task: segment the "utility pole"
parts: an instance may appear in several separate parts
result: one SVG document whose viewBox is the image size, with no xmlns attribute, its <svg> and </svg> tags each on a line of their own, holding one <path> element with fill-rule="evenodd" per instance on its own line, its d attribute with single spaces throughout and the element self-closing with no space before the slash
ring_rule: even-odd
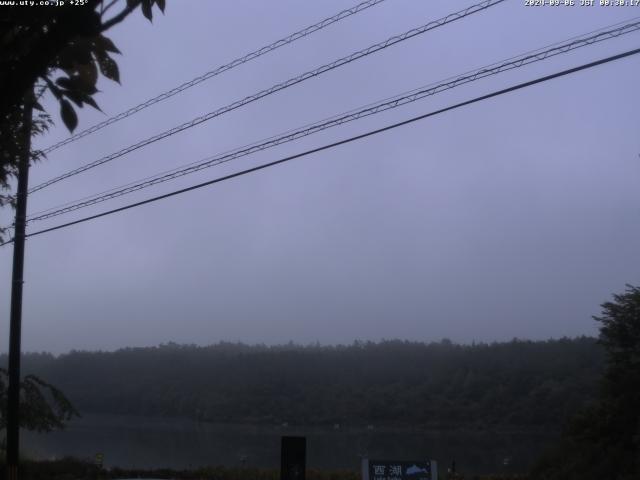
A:
<svg viewBox="0 0 640 480">
<path fill-rule="evenodd" d="M 9 378 L 7 414 L 7 456 L 8 480 L 18 480 L 20 408 L 20 388 L 21 332 L 25 238 L 29 164 L 31 152 L 31 139 L 33 102 L 33 91 L 29 90 L 25 96 L 23 107 L 23 115 L 19 141 L 22 145 L 18 166 L 18 179 L 16 201 L 16 205 L 11 293 L 9 361 L 8 366 Z"/>
</svg>

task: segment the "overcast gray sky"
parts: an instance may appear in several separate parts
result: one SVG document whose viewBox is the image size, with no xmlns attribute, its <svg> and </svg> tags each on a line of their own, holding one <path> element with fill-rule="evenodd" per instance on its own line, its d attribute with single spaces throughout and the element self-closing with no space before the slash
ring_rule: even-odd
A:
<svg viewBox="0 0 640 480">
<path fill-rule="evenodd" d="M 640 141 L 638 115 L 640 60 L 637 56 L 448 113 L 354 143 L 193 192 L 27 240 L 22 349 L 55 352 L 153 345 L 169 341 L 204 344 L 220 341 L 346 343 L 387 338 L 432 341 L 446 337 L 459 342 L 506 340 L 514 337 L 536 339 L 597 333 L 590 316 L 599 313 L 599 305 L 627 283 L 640 284 Z M 30 196 L 30 213 L 135 180 L 561 40 L 640 15 L 640 7 L 526 7 L 524 0 L 509 1 L 283 91 Z M 124 54 L 119 58 L 122 86 L 102 79 L 97 101 L 109 116 L 356 3 L 352 1 L 171 1 L 151 25 L 138 12 L 108 33 Z M 460 0 L 391 0 L 207 82 L 57 151 L 31 169 L 31 186 L 310 69 L 474 3 Z M 640 34 L 636 33 L 449 91 L 412 104 L 69 215 L 32 225 L 35 230 L 193 184 L 426 112 L 541 75 L 640 46 Z M 11 247 L 0 248 L 2 307 L 0 350 L 7 351 Z M 68 135 L 50 101 L 58 125 L 37 144 L 46 147 Z M 107 117 L 87 108 L 80 112 L 80 129 Z"/>
</svg>

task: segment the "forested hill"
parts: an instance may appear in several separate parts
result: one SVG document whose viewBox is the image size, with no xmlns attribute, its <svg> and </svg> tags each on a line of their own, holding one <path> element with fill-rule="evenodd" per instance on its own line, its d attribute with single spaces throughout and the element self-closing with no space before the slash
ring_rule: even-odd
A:
<svg viewBox="0 0 640 480">
<path fill-rule="evenodd" d="M 271 347 L 224 343 L 206 347 L 170 344 L 149 348 L 129 348 L 111 352 L 73 352 L 55 357 L 49 354 L 27 354 L 23 361 L 23 372 L 36 374 L 62 389 L 82 413 L 108 413 L 190 417 L 207 421 L 263 423 L 369 425 L 421 425 L 435 427 L 512 427 L 529 426 L 560 427 L 565 418 L 594 396 L 603 364 L 603 351 L 593 338 L 582 338 L 538 342 L 520 341 L 462 346 L 445 341 L 430 344 L 390 341 L 331 347 L 301 347 L 292 345 Z M 0 364 L 7 364 L 3 355 Z"/>
</svg>

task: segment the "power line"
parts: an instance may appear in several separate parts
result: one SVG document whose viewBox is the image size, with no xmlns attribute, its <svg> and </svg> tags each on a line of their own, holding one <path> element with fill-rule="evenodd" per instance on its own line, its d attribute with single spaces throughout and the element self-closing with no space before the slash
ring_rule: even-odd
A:
<svg viewBox="0 0 640 480">
<path fill-rule="evenodd" d="M 563 43 L 556 43 L 554 47 L 514 57 L 510 60 L 492 64 L 451 79 L 416 90 L 369 105 L 363 108 L 346 113 L 275 136 L 265 141 L 252 144 L 193 163 L 183 168 L 175 169 L 92 196 L 33 214 L 28 222 L 43 220 L 51 218 L 115 198 L 162 183 L 260 151 L 293 141 L 300 138 L 368 116 L 399 107 L 464 84 L 537 62 L 590 45 L 640 30 L 640 20 L 592 35 Z"/>
<path fill-rule="evenodd" d="M 185 188 L 138 202 L 52 227 L 27 234 L 26 236 L 30 237 L 43 234 L 140 206 L 211 185 L 280 164 L 315 153 L 359 140 L 412 123 L 459 108 L 551 80 L 608 63 L 640 53 L 640 47 L 623 53 L 611 56 L 576 67 L 541 77 L 462 102 L 457 104 L 434 111 L 358 135 L 287 157 L 265 164 L 244 170 Z M 11 240 L 0 245 L 1 246 L 13 242 Z"/>
<path fill-rule="evenodd" d="M 244 156 L 339 125 L 370 115 L 394 108 L 463 84 L 535 62 L 588 45 L 623 35 L 640 29 L 640 21 L 584 38 L 576 37 L 581 39 L 569 43 L 565 43 L 545 51 L 538 49 L 535 54 L 523 54 L 501 64 L 495 63 L 472 72 L 468 72 L 446 83 L 432 84 L 419 90 L 417 89 L 401 96 L 392 97 L 368 106 L 361 110 L 354 110 L 282 134 L 271 137 L 266 141 L 253 143 L 188 165 L 184 168 L 174 169 L 119 187 L 32 214 L 30 221 L 43 220 L 88 206 L 167 181 Z"/>
<path fill-rule="evenodd" d="M 241 65 L 314 33 L 325 28 L 350 16 L 356 14 L 385 1 L 386 0 L 367 0 L 353 7 L 344 10 L 313 25 L 307 27 L 279 40 L 227 63 L 203 74 L 170 90 L 160 94 L 148 100 L 88 128 L 42 150 L 46 154 L 86 136 L 96 132 L 103 128 L 135 114 L 155 104 L 165 100 L 194 86 Z"/>
<path fill-rule="evenodd" d="M 282 90 L 377 52 L 426 32 L 484 10 L 506 0 L 484 0 L 460 11 L 448 15 L 444 17 L 390 38 L 384 41 L 366 48 L 307 72 L 225 106 L 141 141 L 109 155 L 44 182 L 30 189 L 29 193 L 33 193 L 65 179 L 101 165 L 153 143 L 207 121 Z"/>
<path fill-rule="evenodd" d="M 476 73 L 480 70 L 487 70 L 502 64 L 527 56 L 544 54 L 546 49 L 552 49 L 556 47 L 563 48 L 567 43 L 572 41 L 594 43 L 611 38 L 617 37 L 631 32 L 626 30 L 636 27 L 635 23 L 640 17 L 634 17 L 606 26 L 557 42 L 495 62 L 479 69 L 473 69 L 458 75 L 449 77 L 439 82 L 434 82 L 426 86 L 410 90 L 394 96 L 387 97 L 381 100 L 329 117 L 317 122 L 307 124 L 303 126 L 244 145 L 218 154 L 218 157 L 225 156 L 240 150 L 269 141 L 288 134 L 336 119 L 342 116 L 354 113 L 361 109 L 372 107 L 378 104 L 397 99 L 402 96 L 406 96 L 436 85 Z M 96 198 L 149 180 L 153 180 L 175 172 L 208 162 L 208 158 L 174 168 L 97 193 L 35 212 L 30 215 L 32 218 L 39 215 L 87 200 Z M 571 49 L 577 48 L 585 45 L 573 45 Z M 611 35 L 606 38 L 599 38 L 607 35 Z M 586 38 L 593 35 L 594 39 Z M 546 59 L 552 55 L 545 55 Z"/>
</svg>

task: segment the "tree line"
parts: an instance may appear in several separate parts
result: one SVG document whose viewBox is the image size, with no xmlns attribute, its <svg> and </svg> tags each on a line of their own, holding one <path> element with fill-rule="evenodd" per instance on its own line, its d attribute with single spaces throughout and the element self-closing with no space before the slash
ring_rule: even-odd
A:
<svg viewBox="0 0 640 480">
<path fill-rule="evenodd" d="M 148 348 L 126 348 L 111 352 L 74 351 L 58 356 L 45 353 L 25 354 L 23 362 L 23 371 L 45 378 L 63 391 L 81 413 L 99 413 L 181 417 L 203 421 L 236 423 L 330 425 L 416 426 L 446 428 L 527 427 L 559 428 L 564 420 L 594 399 L 604 363 L 604 351 L 593 337 L 543 341 L 513 341 L 502 343 L 459 345 L 446 340 L 429 344 L 405 341 L 357 342 L 347 346 L 294 345 L 274 346 L 223 343 L 203 347 L 170 343 Z M 0 357 L 0 365 L 6 364 L 6 357 Z"/>
</svg>

